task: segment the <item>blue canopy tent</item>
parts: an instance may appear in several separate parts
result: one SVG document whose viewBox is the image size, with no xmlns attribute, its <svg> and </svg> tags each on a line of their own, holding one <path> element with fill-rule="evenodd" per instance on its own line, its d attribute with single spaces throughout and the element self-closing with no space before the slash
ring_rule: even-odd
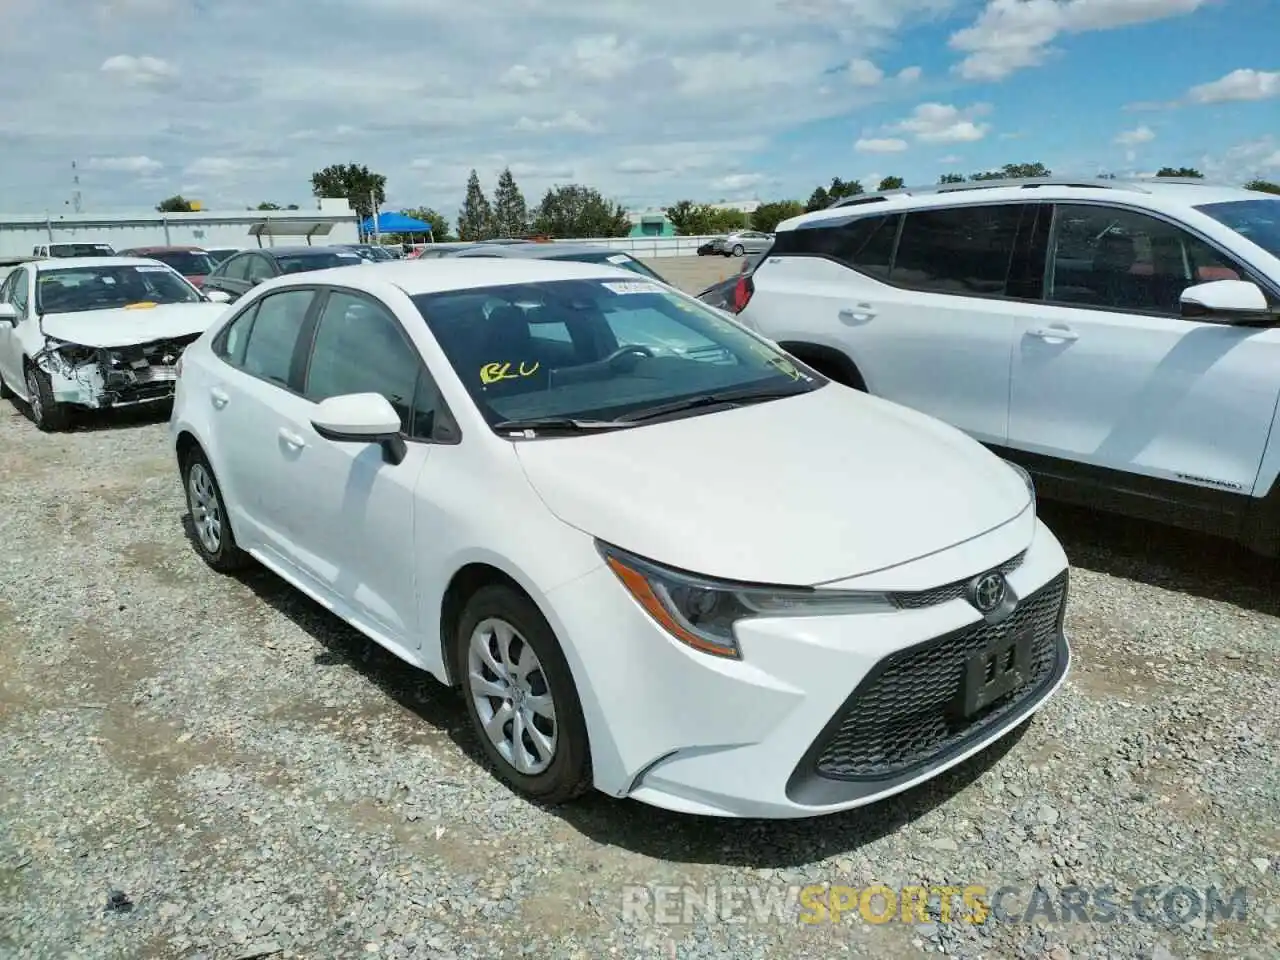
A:
<svg viewBox="0 0 1280 960">
<path fill-rule="evenodd" d="M 378 214 L 376 220 L 372 217 L 365 219 L 361 225 L 362 233 L 366 236 L 372 236 L 376 234 L 399 234 L 404 235 L 421 234 L 432 235 L 432 224 L 395 212 L 384 212 Z"/>
</svg>

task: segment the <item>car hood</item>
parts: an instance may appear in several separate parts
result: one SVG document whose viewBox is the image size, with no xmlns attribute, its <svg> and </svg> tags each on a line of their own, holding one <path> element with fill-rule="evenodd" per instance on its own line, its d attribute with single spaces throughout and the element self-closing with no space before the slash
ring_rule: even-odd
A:
<svg viewBox="0 0 1280 960">
<path fill-rule="evenodd" d="M 227 308 L 225 304 L 211 303 L 190 303 L 129 307 L 59 314 L 54 312 L 41 317 L 41 328 L 46 336 L 67 342 L 92 347 L 105 348 L 127 346 L 203 333 Z"/>
<path fill-rule="evenodd" d="M 1020 516 L 1029 505 L 1030 495 L 1023 478 L 978 443 L 952 427 L 898 405 L 832 384 L 801 396 L 612 432 L 513 443 L 528 480 L 550 510 L 564 522 L 614 545 L 675 568 L 717 578 L 783 585 L 810 585 L 850 578 L 911 561 L 979 536 Z"/>
</svg>

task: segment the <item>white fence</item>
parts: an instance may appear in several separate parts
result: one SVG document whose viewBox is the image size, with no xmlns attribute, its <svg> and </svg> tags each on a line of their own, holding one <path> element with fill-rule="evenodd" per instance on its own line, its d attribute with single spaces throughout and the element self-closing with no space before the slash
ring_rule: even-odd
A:
<svg viewBox="0 0 1280 960">
<path fill-rule="evenodd" d="M 715 238 L 714 236 L 679 236 L 675 237 L 634 237 L 612 238 L 591 238 L 553 241 L 574 244 L 586 244 L 602 246 L 626 252 L 638 258 L 651 258 L 681 256 L 694 256 L 699 246 Z"/>
</svg>

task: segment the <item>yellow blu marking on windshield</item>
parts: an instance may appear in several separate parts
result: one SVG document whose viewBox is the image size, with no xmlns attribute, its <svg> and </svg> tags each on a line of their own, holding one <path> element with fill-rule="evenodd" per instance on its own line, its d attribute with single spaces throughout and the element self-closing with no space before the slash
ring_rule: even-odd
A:
<svg viewBox="0 0 1280 960">
<path fill-rule="evenodd" d="M 752 345 L 752 350 L 764 359 L 766 363 L 776 368 L 779 372 L 795 381 L 801 380 L 801 373 L 787 357 L 776 352 L 763 344 L 756 343 Z"/>
<path fill-rule="evenodd" d="M 512 370 L 513 363 L 490 363 L 483 366 L 480 372 L 480 379 L 485 385 L 505 380 L 532 376 L 539 368 L 540 364 L 536 361 L 530 366 L 523 361 L 518 364 L 516 369 Z"/>
<path fill-rule="evenodd" d="M 149 309 L 154 308 L 158 305 L 154 302 L 145 301 L 143 302 L 139 302 L 126 305 L 124 309 L 130 310 L 139 309 Z"/>
</svg>

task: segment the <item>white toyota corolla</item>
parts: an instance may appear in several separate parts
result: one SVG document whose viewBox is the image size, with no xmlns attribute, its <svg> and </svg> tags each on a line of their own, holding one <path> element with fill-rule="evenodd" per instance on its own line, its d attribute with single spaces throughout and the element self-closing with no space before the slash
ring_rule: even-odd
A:
<svg viewBox="0 0 1280 960">
<path fill-rule="evenodd" d="M 589 788 L 679 811 L 726 816 L 798 817 L 844 810 L 897 793 L 971 756 L 1033 714 L 1064 681 L 1070 656 L 1063 628 L 1069 565 L 1057 540 L 1037 517 L 1031 479 L 951 426 L 829 381 L 695 298 L 608 265 L 502 259 L 439 259 L 281 277 L 256 287 L 183 354 L 170 429 L 201 556 L 219 572 L 256 560 L 408 662 L 465 691 L 470 716 L 491 763 L 514 788 L 548 802 L 566 801 Z"/>
<path fill-rule="evenodd" d="M 17 267 L 0 286 L 0 399 L 16 395 L 26 403 L 32 420 L 44 431 L 65 428 L 72 410 L 122 407 L 168 400 L 172 396 L 177 361 L 185 347 L 225 311 L 225 294 L 203 294 L 172 267 L 151 259 L 131 257 L 84 257 L 33 261 Z"/>
</svg>

